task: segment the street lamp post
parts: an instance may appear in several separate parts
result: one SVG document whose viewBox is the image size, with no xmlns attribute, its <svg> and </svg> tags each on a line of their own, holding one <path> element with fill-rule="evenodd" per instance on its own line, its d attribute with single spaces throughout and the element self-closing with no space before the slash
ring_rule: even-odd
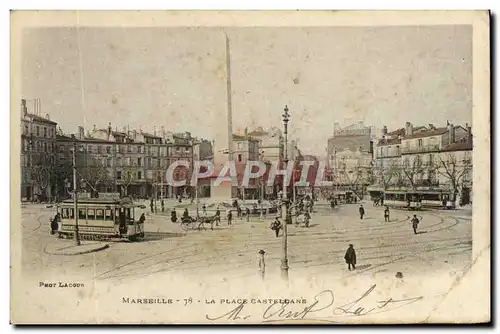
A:
<svg viewBox="0 0 500 334">
<path fill-rule="evenodd" d="M 74 208 L 75 230 L 75 237 L 76 245 L 78 246 L 81 244 L 80 240 L 79 231 L 78 220 L 79 216 L 78 211 L 78 200 L 77 181 L 77 177 L 76 156 L 76 143 L 74 137 L 73 138 L 72 163 L 73 163 L 73 194 Z"/>
<path fill-rule="evenodd" d="M 285 212 L 285 221 L 283 225 L 283 239 L 282 243 L 283 253 L 283 257 L 281 263 L 281 275 L 284 280 L 288 281 L 288 270 L 287 243 L 287 226 L 289 222 L 289 216 L 287 194 L 287 177 L 286 173 L 283 182 L 283 205 Z M 285 112 L 282 116 L 283 118 L 285 142 L 284 155 L 285 166 L 287 169 L 288 161 L 287 142 L 288 124 L 290 116 L 288 113 L 289 109 L 288 109 L 287 104 L 284 109 Z"/>
<path fill-rule="evenodd" d="M 261 176 L 260 183 L 261 183 L 260 200 L 260 218 L 263 219 L 263 209 L 264 191 L 264 181 L 263 176 Z M 262 163 L 264 160 L 264 151 L 261 151 L 260 154 L 259 153 Z"/>
</svg>

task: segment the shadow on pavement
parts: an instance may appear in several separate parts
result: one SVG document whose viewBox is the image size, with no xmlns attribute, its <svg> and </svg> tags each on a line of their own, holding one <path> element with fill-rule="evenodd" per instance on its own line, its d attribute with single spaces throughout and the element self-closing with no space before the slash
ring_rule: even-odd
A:
<svg viewBox="0 0 500 334">
<path fill-rule="evenodd" d="M 362 265 L 356 266 L 356 270 L 361 270 L 366 269 L 372 266 L 371 264 L 364 264 L 366 265 Z"/>
<path fill-rule="evenodd" d="M 428 233 L 427 231 L 418 231 L 417 234 L 421 234 Z"/>
<path fill-rule="evenodd" d="M 178 233 L 158 232 L 146 232 L 145 234 L 144 241 L 150 241 L 166 239 L 168 238 L 181 237 L 185 236 L 185 234 L 183 233 Z"/>
</svg>

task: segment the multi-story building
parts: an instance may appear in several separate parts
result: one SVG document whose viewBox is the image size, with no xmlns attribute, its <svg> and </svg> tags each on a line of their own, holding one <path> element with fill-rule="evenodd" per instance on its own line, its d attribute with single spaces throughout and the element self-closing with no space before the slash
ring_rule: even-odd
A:
<svg viewBox="0 0 500 334">
<path fill-rule="evenodd" d="M 72 146 L 76 145 L 77 168 L 81 184 L 89 190 L 94 190 L 98 192 L 115 192 L 125 195 L 131 195 L 146 198 L 172 197 L 193 195 L 191 190 L 190 180 L 194 156 L 193 149 L 198 141 L 187 132 L 179 134 L 165 131 L 163 127 L 160 132 L 148 133 L 124 128 L 123 131 L 113 130 L 110 123 L 106 129 L 98 129 L 94 126 L 93 130 L 85 134 L 84 128 L 80 126 L 76 134 L 72 135 L 65 135 L 61 134 L 57 136 L 59 159 L 59 179 L 68 179 L 67 171 L 72 167 Z M 170 165 L 176 160 L 183 160 L 188 162 L 188 166 L 178 166 L 173 172 L 174 181 L 187 180 L 187 185 L 175 187 L 167 182 L 166 173 Z M 206 157 L 213 156 L 211 142 L 202 139 L 198 145 L 199 155 Z M 59 188 L 61 192 L 65 192 L 64 186 Z"/>
<path fill-rule="evenodd" d="M 29 113 L 26 100 L 24 98 L 21 102 L 21 200 L 50 200 L 54 194 L 55 190 L 54 182 L 56 161 L 55 162 L 56 144 L 56 130 L 57 123 L 51 120 L 48 114 L 44 117 L 34 113 Z"/>
<path fill-rule="evenodd" d="M 191 183 L 191 176 L 194 157 L 194 148 L 196 139 L 192 137 L 190 132 L 178 133 L 167 132 L 165 136 L 167 148 L 168 166 L 169 166 L 176 161 L 186 161 L 188 166 L 178 166 L 173 172 L 173 179 L 176 181 L 186 180 L 186 185 L 175 187 L 171 185 L 168 185 L 168 196 L 173 198 L 182 197 L 195 197 L 195 187 Z"/>
<path fill-rule="evenodd" d="M 375 149 L 374 184 L 383 189 L 399 188 L 420 189 L 439 189 L 451 192 L 457 201 L 468 203 L 471 197 L 472 181 L 472 137 L 471 128 L 467 125 L 463 127 L 448 123 L 446 127 L 437 128 L 433 125 L 415 127 L 408 122 L 405 127 L 389 133 L 385 129 L 383 133 L 384 138 L 380 139 Z"/>
<path fill-rule="evenodd" d="M 257 140 L 260 142 L 259 153 L 264 161 L 267 161 L 273 164 L 278 162 L 283 159 L 284 151 L 284 145 L 282 133 L 278 128 L 272 126 L 269 130 L 265 130 L 261 127 L 259 127 L 254 130 L 248 133 L 248 136 Z M 296 145 L 293 144 L 289 147 L 293 147 Z M 292 160 L 293 156 L 288 159 Z"/>
<path fill-rule="evenodd" d="M 342 128 L 339 123 L 335 123 L 333 136 L 328 139 L 327 146 L 328 163 L 329 167 L 328 176 L 333 183 L 336 190 L 351 190 L 356 192 L 359 196 L 363 196 L 366 188 L 370 183 L 372 167 L 372 138 L 371 127 L 365 126 L 362 122 L 358 122 Z"/>
<path fill-rule="evenodd" d="M 246 166 L 248 161 L 258 161 L 262 158 L 260 148 L 260 140 L 254 138 L 249 135 L 246 128 L 244 135 L 233 134 L 233 157 L 235 162 L 237 177 L 239 185 L 237 189 L 233 189 L 233 193 L 237 193 L 239 198 L 257 198 L 260 190 L 260 184 L 258 179 L 250 179 L 248 186 L 242 187 L 242 183 Z"/>
</svg>

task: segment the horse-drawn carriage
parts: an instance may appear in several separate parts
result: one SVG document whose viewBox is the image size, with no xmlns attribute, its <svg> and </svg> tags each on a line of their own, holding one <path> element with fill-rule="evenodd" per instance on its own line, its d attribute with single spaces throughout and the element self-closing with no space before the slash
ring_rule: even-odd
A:
<svg viewBox="0 0 500 334">
<path fill-rule="evenodd" d="M 209 224 L 211 229 L 213 230 L 213 228 L 214 222 L 217 226 L 220 222 L 220 215 L 206 216 L 199 216 L 195 217 L 183 217 L 181 223 L 181 228 L 185 231 L 197 229 L 200 230 L 202 229 L 206 230 L 205 224 Z"/>
</svg>

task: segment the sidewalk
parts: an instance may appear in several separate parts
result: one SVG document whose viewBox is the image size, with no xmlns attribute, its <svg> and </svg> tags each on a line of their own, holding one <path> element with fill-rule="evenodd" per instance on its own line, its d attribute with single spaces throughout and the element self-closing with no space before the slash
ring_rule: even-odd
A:
<svg viewBox="0 0 500 334">
<path fill-rule="evenodd" d="M 55 255 L 72 256 L 87 254 L 104 250 L 110 247 L 108 244 L 99 242 L 89 242 L 81 241 L 80 245 L 73 244 L 62 247 L 60 244 L 55 244 L 49 245 L 45 248 L 45 252 L 51 255 Z"/>
</svg>

